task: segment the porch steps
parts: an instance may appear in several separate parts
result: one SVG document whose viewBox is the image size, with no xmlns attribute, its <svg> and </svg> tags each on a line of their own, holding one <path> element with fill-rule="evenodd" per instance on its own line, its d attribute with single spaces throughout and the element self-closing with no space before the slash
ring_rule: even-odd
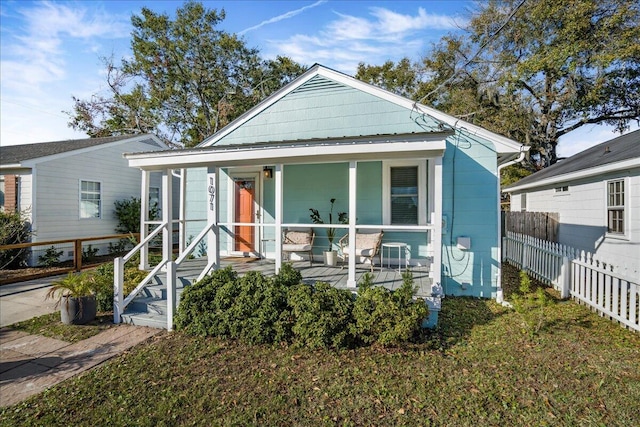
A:
<svg viewBox="0 0 640 427">
<path fill-rule="evenodd" d="M 139 326 L 147 326 L 162 329 L 166 329 L 167 325 L 167 296 L 166 273 L 155 277 L 155 284 L 145 287 L 127 307 L 121 317 L 123 323 Z M 186 286 L 190 285 L 196 278 L 178 277 L 176 287 L 176 308 L 179 303 L 182 292 Z"/>
</svg>

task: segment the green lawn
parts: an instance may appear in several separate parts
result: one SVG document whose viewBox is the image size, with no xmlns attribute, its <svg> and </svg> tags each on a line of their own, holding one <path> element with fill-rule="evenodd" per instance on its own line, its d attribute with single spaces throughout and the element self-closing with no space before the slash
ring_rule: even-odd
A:
<svg viewBox="0 0 640 427">
<path fill-rule="evenodd" d="M 640 337 L 572 302 L 555 302 L 548 308 L 542 329 L 531 338 L 520 315 L 491 301 L 465 298 L 445 298 L 438 331 L 426 335 L 423 342 L 393 349 L 367 348 L 345 351 L 312 351 L 290 347 L 249 346 L 233 342 L 189 337 L 177 332 L 163 334 L 92 371 L 0 412 L 0 426 L 31 425 L 125 425 L 148 426 L 177 425 L 394 425 L 607 426 L 640 426 Z"/>
<path fill-rule="evenodd" d="M 32 334 L 40 335 L 72 343 L 81 341 L 97 334 L 113 326 L 113 313 L 99 313 L 93 321 L 83 325 L 66 325 L 61 322 L 60 313 L 61 312 L 57 311 L 11 325 L 12 329 L 18 330 Z"/>
</svg>

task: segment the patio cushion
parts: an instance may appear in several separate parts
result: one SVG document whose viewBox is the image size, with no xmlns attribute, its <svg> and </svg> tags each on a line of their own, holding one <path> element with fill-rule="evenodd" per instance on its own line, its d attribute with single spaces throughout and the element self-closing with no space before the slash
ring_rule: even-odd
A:
<svg viewBox="0 0 640 427">
<path fill-rule="evenodd" d="M 355 255 L 356 256 L 360 256 L 369 257 L 373 255 L 375 248 L 356 248 Z M 349 247 L 345 247 L 344 249 L 343 247 L 343 252 L 347 255 L 351 255 L 351 248 Z"/>
<path fill-rule="evenodd" d="M 356 234 L 356 248 L 359 250 L 367 250 L 372 251 L 378 244 L 380 240 L 381 233 L 364 233 L 360 232 Z"/>
<path fill-rule="evenodd" d="M 283 244 L 283 251 L 290 252 L 298 252 L 309 251 L 312 249 L 312 245 L 308 244 Z"/>
<path fill-rule="evenodd" d="M 291 245 L 309 245 L 311 241 L 311 235 L 310 230 L 304 231 L 296 231 L 290 230 L 286 232 L 285 231 L 284 244 Z M 297 249 L 300 250 L 311 250 L 310 249 Z"/>
</svg>

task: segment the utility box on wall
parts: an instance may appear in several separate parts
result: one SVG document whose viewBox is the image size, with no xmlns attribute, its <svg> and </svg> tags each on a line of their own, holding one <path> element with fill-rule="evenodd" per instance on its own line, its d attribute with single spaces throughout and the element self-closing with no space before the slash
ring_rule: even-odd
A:
<svg viewBox="0 0 640 427">
<path fill-rule="evenodd" d="M 471 242 L 470 237 L 461 236 L 457 238 L 457 248 L 461 250 L 470 250 L 471 244 Z"/>
</svg>

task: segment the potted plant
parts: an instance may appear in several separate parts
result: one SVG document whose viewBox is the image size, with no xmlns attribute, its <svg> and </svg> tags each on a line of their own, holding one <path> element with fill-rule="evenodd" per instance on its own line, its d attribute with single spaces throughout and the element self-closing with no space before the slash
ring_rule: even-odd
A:
<svg viewBox="0 0 640 427">
<path fill-rule="evenodd" d="M 335 237 L 336 228 L 331 227 L 326 229 L 327 236 L 329 243 L 329 249 L 323 253 L 325 265 L 335 266 L 337 259 L 337 253 L 333 248 L 333 241 Z M 325 224 L 317 209 L 310 208 L 311 213 L 310 217 L 314 224 Z M 345 212 L 339 212 L 337 215 L 337 223 L 342 224 L 348 224 L 348 214 Z M 328 224 L 334 224 L 333 219 L 333 210 L 336 199 L 332 198 L 330 201 L 329 219 Z"/>
<path fill-rule="evenodd" d="M 96 283 L 93 275 L 85 272 L 77 274 L 70 273 L 64 278 L 54 281 L 51 287 L 46 295 L 46 299 L 53 298 L 57 298 L 56 307 L 60 306 L 61 316 L 61 320 L 63 324 L 84 324 L 89 322 L 95 318 L 97 313 L 95 292 L 96 288 Z"/>
</svg>

